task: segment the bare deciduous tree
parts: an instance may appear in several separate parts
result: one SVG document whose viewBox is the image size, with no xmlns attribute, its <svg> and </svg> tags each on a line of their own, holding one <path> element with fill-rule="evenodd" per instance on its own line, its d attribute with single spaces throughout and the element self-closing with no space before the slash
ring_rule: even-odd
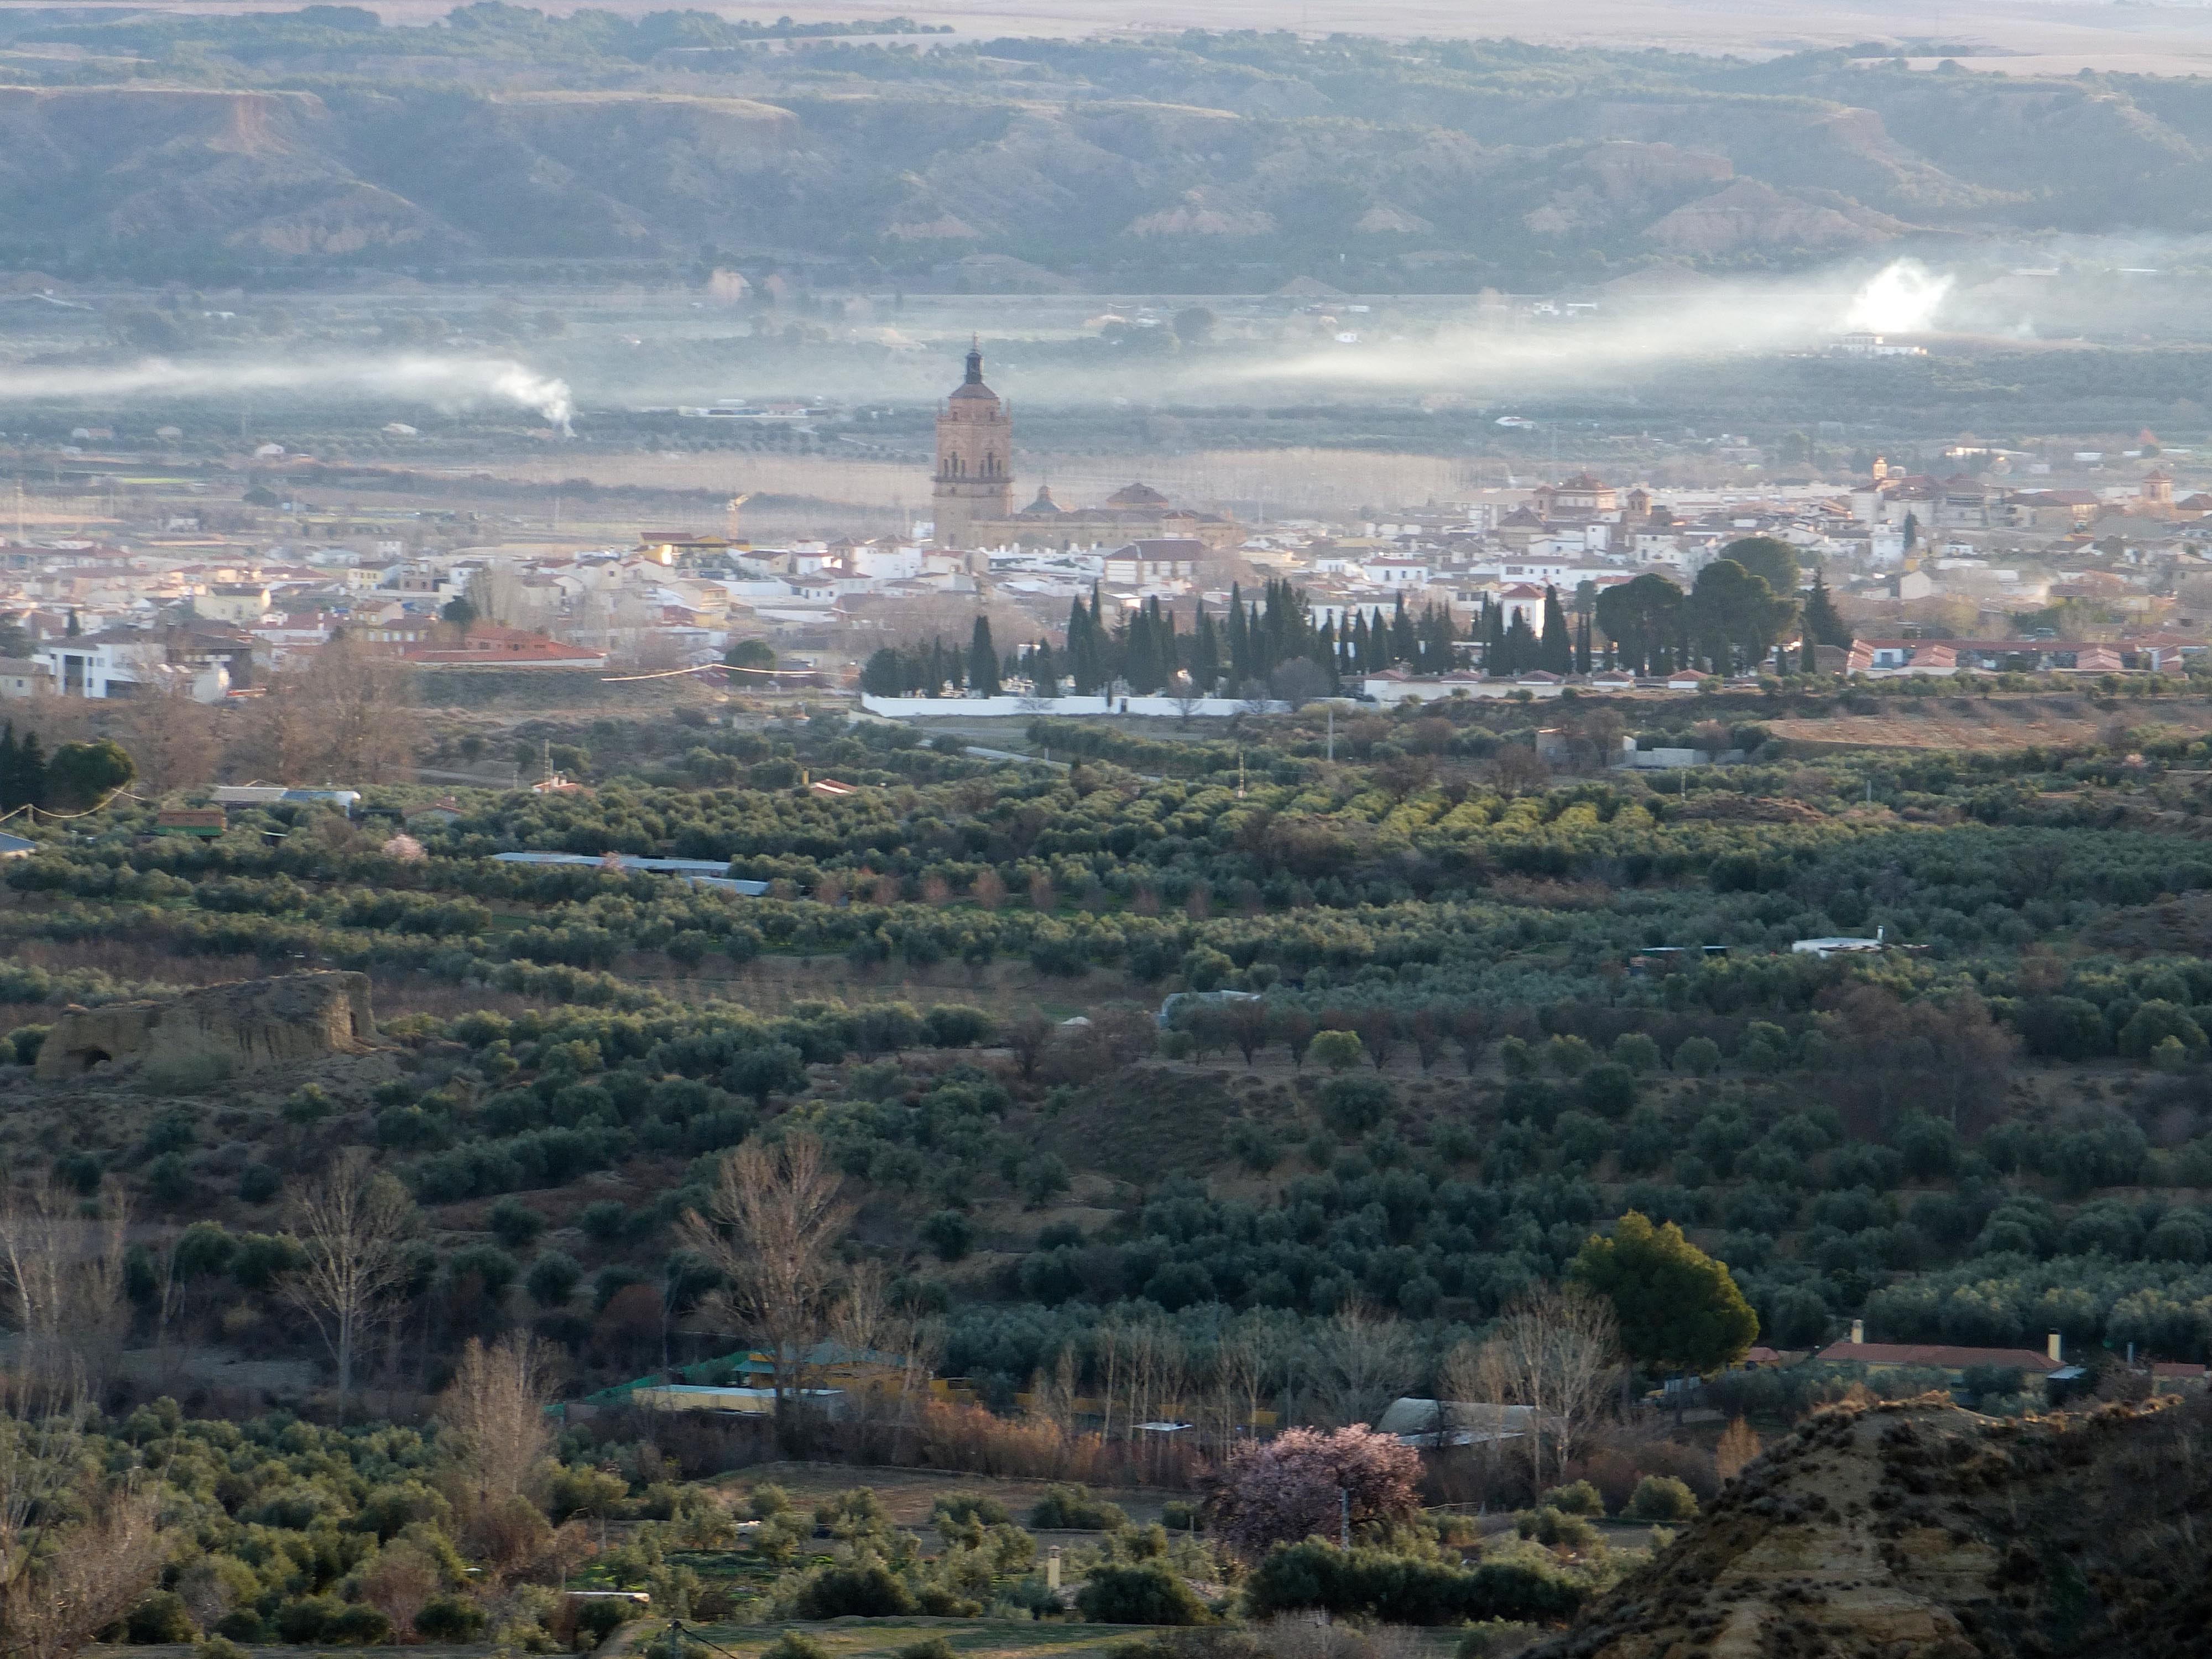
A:
<svg viewBox="0 0 2212 1659">
<path fill-rule="evenodd" d="M 491 1505 L 530 1492 L 551 1449 L 554 1436 L 544 1410 L 550 1398 L 550 1382 L 530 1336 L 510 1334 L 489 1348 L 473 1336 L 466 1344 L 454 1377 L 436 1404 L 441 1448 L 449 1445 L 455 1469 L 476 1506 Z"/>
<path fill-rule="evenodd" d="M 380 655 L 342 636 L 325 643 L 305 668 L 276 673 L 250 706 L 236 761 L 252 775 L 286 783 L 380 782 L 401 775 L 411 757 L 418 726 L 406 717 L 413 672 L 398 659 Z"/>
<path fill-rule="evenodd" d="M 686 1243 L 714 1265 L 728 1281 L 728 1304 L 740 1321 L 757 1332 L 772 1361 L 774 1384 L 780 1405 L 791 1394 L 809 1351 L 824 1334 L 836 1278 L 835 1252 L 855 1208 L 840 1194 L 841 1181 L 817 1138 L 799 1133 L 771 1146 L 749 1142 L 722 1158 L 706 1214 L 688 1211 L 680 1229 Z"/>
<path fill-rule="evenodd" d="M 1610 1409 L 1613 1380 L 1620 1362 L 1620 1336 L 1610 1303 L 1577 1286 L 1542 1287 L 1510 1303 L 1480 1345 L 1462 1345 L 1446 1363 L 1447 1391 L 1457 1401 L 1490 1401 L 1529 1407 L 1524 1441 L 1535 1484 L 1540 1488 L 1560 1478 L 1567 1462 Z"/>
<path fill-rule="evenodd" d="M 169 681 L 151 685 L 125 704 L 121 739 L 137 765 L 139 787 L 144 793 L 157 797 L 171 790 L 203 784 L 213 780 L 221 748 L 216 708 L 193 700 L 185 685 Z"/>
<path fill-rule="evenodd" d="M 1316 1421 L 1339 1427 L 1374 1423 L 1422 1370 L 1414 1335 L 1404 1322 L 1380 1316 L 1365 1305 L 1354 1302 L 1342 1309 L 1315 1333 L 1308 1354 L 1304 1382 Z"/>
<path fill-rule="evenodd" d="M 12 1385 L 0 1401 L 0 1656 L 7 1659 L 67 1659 L 139 1601 L 155 1583 L 169 1542 L 162 1534 L 157 1495 L 152 1487 L 104 1480 L 86 1467 L 82 1429 L 84 1405 L 81 1390 L 43 1383 Z"/>
<path fill-rule="evenodd" d="M 285 1294 L 313 1319 L 336 1362 L 341 1418 L 351 1390 L 355 1360 L 362 1340 L 389 1316 L 405 1276 L 401 1249 L 414 1221 L 412 1205 L 396 1178 L 374 1170 L 365 1150 L 355 1146 L 341 1152 L 325 1179 L 304 1187 L 291 1203 L 291 1222 L 307 1257 L 306 1264 L 281 1281 Z"/>
<path fill-rule="evenodd" d="M 0 1276 L 14 1323 L 24 1334 L 26 1373 L 40 1376 L 92 1364 L 120 1328 L 128 1203 L 120 1188 L 109 1184 L 90 1215 L 76 1193 L 50 1180 L 28 1187 L 0 1188 Z"/>
</svg>

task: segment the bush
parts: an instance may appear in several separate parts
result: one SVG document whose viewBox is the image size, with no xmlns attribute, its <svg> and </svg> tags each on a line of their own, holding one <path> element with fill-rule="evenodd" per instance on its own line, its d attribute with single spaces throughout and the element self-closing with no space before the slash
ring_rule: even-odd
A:
<svg viewBox="0 0 2212 1659">
<path fill-rule="evenodd" d="M 487 1215 L 488 1228 L 501 1244 L 513 1250 L 532 1243 L 546 1225 L 546 1218 L 534 1208 L 510 1195 L 497 1200 Z"/>
<path fill-rule="evenodd" d="M 182 1599 L 172 1591 L 157 1591 L 146 1598 L 127 1615 L 125 1623 L 127 1640 L 135 1644 L 188 1643 L 199 1634 Z"/>
<path fill-rule="evenodd" d="M 1389 1085 L 1380 1078 L 1367 1074 L 1334 1076 L 1322 1085 L 1319 1097 L 1320 1111 L 1328 1127 L 1341 1139 L 1353 1139 L 1379 1127 L 1386 1119 L 1395 1099 Z"/>
<path fill-rule="evenodd" d="M 1316 1034 L 1308 1048 L 1308 1057 L 1334 1073 L 1342 1073 L 1357 1065 L 1364 1052 L 1360 1039 L 1355 1031 L 1326 1030 Z"/>
<path fill-rule="evenodd" d="M 599 1200 L 586 1206 L 578 1218 L 578 1224 L 586 1235 L 599 1243 L 611 1243 L 618 1241 L 628 1227 L 630 1213 L 628 1206 L 615 1200 Z"/>
<path fill-rule="evenodd" d="M 830 1650 L 822 1642 L 806 1632 L 787 1630 L 763 1652 L 762 1659 L 830 1659 Z"/>
<path fill-rule="evenodd" d="M 1686 1039 L 1677 1048 L 1673 1062 L 1674 1069 L 1701 1077 L 1709 1075 L 1719 1066 L 1721 1057 L 1717 1045 L 1710 1039 L 1701 1036 L 1692 1036 Z"/>
<path fill-rule="evenodd" d="M 915 1599 L 904 1583 L 878 1563 L 821 1569 L 802 1586 L 793 1605 L 795 1617 L 811 1621 L 848 1616 L 882 1618 L 910 1615 L 916 1611 Z"/>
<path fill-rule="evenodd" d="M 1204 1603 L 1182 1578 L 1158 1562 L 1146 1562 L 1132 1565 L 1106 1565 L 1093 1574 L 1077 1595 L 1076 1603 L 1084 1619 L 1095 1623 L 1146 1625 L 1194 1626 L 1207 1623 L 1212 1617 Z"/>
<path fill-rule="evenodd" d="M 576 1632 L 589 1636 L 592 1646 L 597 1646 L 623 1625 L 639 1616 L 639 1605 L 618 1595 L 587 1599 L 577 1611 L 575 1620 Z"/>
<path fill-rule="evenodd" d="M 1347 1553 L 1329 1544 L 1310 1539 L 1300 1544 L 1279 1546 L 1262 1561 L 1247 1584 L 1247 1606 L 1255 1618 L 1318 1608 L 1338 1617 L 1428 1626 L 1496 1618 L 1554 1623 L 1572 1617 L 1586 1595 L 1583 1587 L 1556 1566 L 1492 1561 L 1471 1568 L 1360 1547 Z"/>
<path fill-rule="evenodd" d="M 1127 1513 L 1113 1503 L 1095 1498 L 1085 1485 L 1049 1485 L 1031 1510 L 1029 1523 L 1032 1528 L 1063 1530 L 1111 1530 L 1127 1525 Z"/>
<path fill-rule="evenodd" d="M 374 1646 L 390 1645 L 396 1633 L 391 1619 L 380 1610 L 359 1602 L 344 1606 L 336 1617 L 326 1622 L 320 1635 L 323 1641 L 349 1645 Z"/>
<path fill-rule="evenodd" d="M 1604 1501 L 1597 1489 L 1589 1480 L 1580 1480 L 1545 1492 L 1538 1500 L 1540 1505 L 1551 1507 L 1564 1514 L 1602 1518 L 1607 1511 Z"/>
<path fill-rule="evenodd" d="M 532 1262 L 525 1280 L 526 1289 L 532 1298 L 539 1307 L 553 1310 L 568 1305 L 583 1276 L 582 1267 L 565 1253 L 556 1249 L 545 1251 Z"/>
<path fill-rule="evenodd" d="M 336 1617 L 340 1607 L 329 1597 L 305 1597 L 284 1603 L 277 1608 L 274 1622 L 277 1635 L 283 1643 L 293 1645 L 307 1645 L 322 1640 L 326 1626 Z"/>
<path fill-rule="evenodd" d="M 484 1610 L 473 1601 L 458 1595 L 431 1597 L 416 1614 L 412 1622 L 417 1633 L 427 1640 L 444 1644 L 459 1644 L 476 1641 L 485 1627 L 488 1620 Z"/>
<path fill-rule="evenodd" d="M 957 1652 L 943 1635 L 933 1635 L 922 1640 L 908 1644 L 896 1650 L 895 1659 L 957 1659 Z"/>
<path fill-rule="evenodd" d="M 240 1201 L 250 1205 L 258 1205 L 274 1198 L 282 1188 L 282 1176 L 276 1169 L 268 1164 L 256 1163 L 248 1165 L 240 1176 L 237 1191 Z"/>
<path fill-rule="evenodd" d="M 925 1220 L 918 1231 L 921 1238 L 931 1246 L 940 1260 L 948 1262 L 957 1261 L 967 1255 L 974 1242 L 974 1224 L 963 1212 L 949 1208 L 936 1212 Z"/>
<path fill-rule="evenodd" d="M 1583 1106 L 1603 1118 L 1616 1119 L 1626 1117 L 1635 1105 L 1637 1091 L 1635 1075 L 1628 1066 L 1616 1061 L 1607 1061 L 1591 1067 L 1580 1077 L 1579 1091 Z"/>
<path fill-rule="evenodd" d="M 252 1608 L 240 1608 L 223 1616 L 214 1627 L 216 1638 L 252 1646 L 265 1645 L 270 1642 L 272 1633 Z"/>
<path fill-rule="evenodd" d="M 1588 1549 L 1601 1541 L 1601 1535 L 1586 1517 L 1579 1514 L 1567 1514 L 1547 1505 L 1522 1512 L 1516 1519 L 1516 1528 L 1521 1537 L 1532 1539 L 1547 1547 Z"/>
<path fill-rule="evenodd" d="M 1692 1519 L 1699 1510 L 1697 1498 L 1685 1481 L 1672 1476 L 1647 1476 L 1640 1480 L 1623 1512 L 1626 1518 L 1654 1522 L 1674 1522 Z"/>
<path fill-rule="evenodd" d="M 933 1522 L 940 1518 L 959 1524 L 974 1523 L 987 1526 L 1011 1524 L 1011 1513 L 1001 1504 L 988 1495 L 959 1493 L 939 1497 L 931 1511 Z"/>
</svg>

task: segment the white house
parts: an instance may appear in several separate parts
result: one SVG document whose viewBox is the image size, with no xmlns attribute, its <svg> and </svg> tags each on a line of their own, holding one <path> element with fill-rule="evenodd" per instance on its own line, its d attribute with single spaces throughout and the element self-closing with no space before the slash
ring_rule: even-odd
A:
<svg viewBox="0 0 2212 1659">
<path fill-rule="evenodd" d="M 1369 558 L 1359 566 L 1360 574 L 1365 580 L 1378 586 L 1418 588 L 1427 586 L 1432 569 L 1426 560 L 1393 556 Z"/>
<path fill-rule="evenodd" d="M 1157 538 L 1130 542 L 1106 556 L 1103 564 L 1103 580 L 1111 586 L 1140 587 L 1196 580 L 1205 552 L 1203 543 L 1190 538 Z"/>
<path fill-rule="evenodd" d="M 1546 595 L 1544 587 L 1524 582 L 1507 585 L 1499 590 L 1496 600 L 1501 611 L 1501 628 L 1510 629 L 1516 617 L 1522 619 L 1532 632 L 1540 638 L 1544 630 Z"/>
</svg>

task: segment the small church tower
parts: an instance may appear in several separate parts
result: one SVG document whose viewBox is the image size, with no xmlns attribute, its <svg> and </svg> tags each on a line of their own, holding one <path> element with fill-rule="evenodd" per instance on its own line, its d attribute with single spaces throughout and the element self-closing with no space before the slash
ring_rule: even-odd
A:
<svg viewBox="0 0 2212 1659">
<path fill-rule="evenodd" d="M 982 354 L 977 343 L 967 356 L 965 380 L 942 404 L 936 423 L 937 463 L 933 490 L 935 544 L 957 550 L 969 546 L 977 523 L 1006 521 L 1012 513 L 1011 412 L 982 379 Z"/>
</svg>

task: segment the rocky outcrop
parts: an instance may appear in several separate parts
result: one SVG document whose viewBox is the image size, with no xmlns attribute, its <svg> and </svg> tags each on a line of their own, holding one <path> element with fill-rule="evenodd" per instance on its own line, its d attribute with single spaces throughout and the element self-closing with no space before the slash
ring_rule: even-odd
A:
<svg viewBox="0 0 2212 1659">
<path fill-rule="evenodd" d="M 355 972 L 319 972 L 220 985 L 184 994 L 168 1000 L 70 1008 L 60 1016 L 40 1048 L 34 1074 L 41 1081 L 58 1081 L 152 1064 L 216 1078 L 368 1049 L 376 1039 L 368 978 Z"/>
<path fill-rule="evenodd" d="M 1587 1612 L 1577 1631 L 1538 1650 L 1547 1659 L 2016 1659 L 2121 1655 L 2152 1659 L 2203 1654 L 2212 1620 L 2212 1533 L 2200 1520 L 2212 1506 L 2212 1401 L 2197 1395 L 2018 1421 L 1981 1418 L 1943 1398 L 1821 1413 L 1747 1470 L 1674 1544 Z"/>
</svg>

